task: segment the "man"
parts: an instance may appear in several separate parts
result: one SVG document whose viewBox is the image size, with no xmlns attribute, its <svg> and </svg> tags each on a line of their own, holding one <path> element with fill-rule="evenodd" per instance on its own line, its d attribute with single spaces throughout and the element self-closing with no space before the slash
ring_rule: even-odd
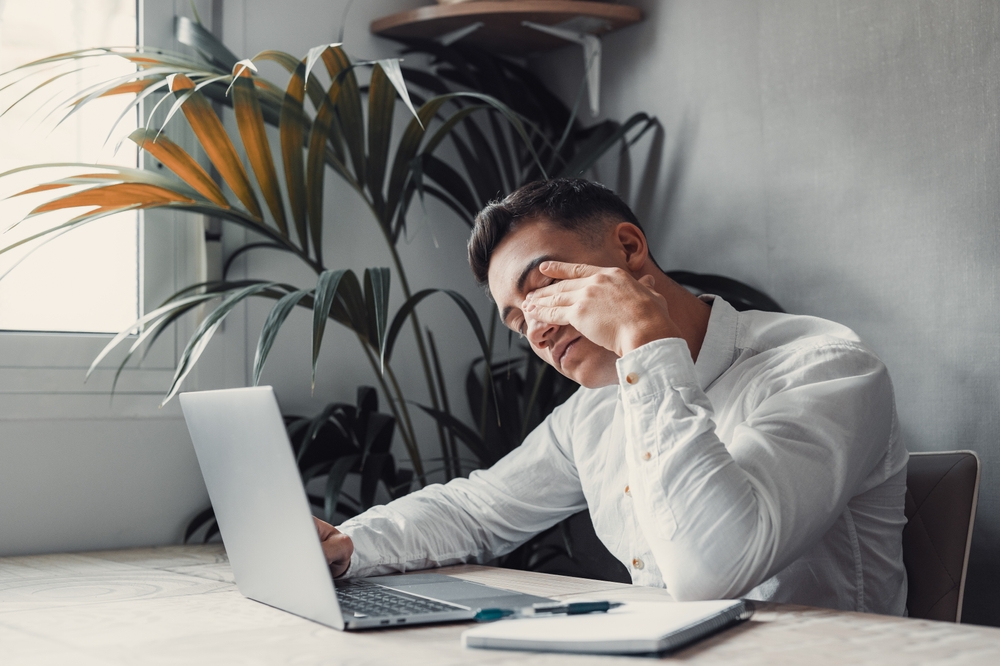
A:
<svg viewBox="0 0 1000 666">
<path fill-rule="evenodd" d="M 901 615 L 905 610 L 906 582 L 901 549 L 907 454 L 900 440 L 892 386 L 885 367 L 849 328 L 817 318 L 757 312 L 738 313 L 721 298 L 694 296 L 667 277 L 652 259 L 644 234 L 630 209 L 609 189 L 580 179 L 531 183 L 479 213 L 469 245 L 470 262 L 478 281 L 487 285 L 505 324 L 522 335 L 541 358 L 584 387 L 546 419 L 518 448 L 493 467 L 443 485 L 433 485 L 345 522 L 339 530 L 318 522 L 323 547 L 335 575 L 362 576 L 488 559 L 505 553 L 569 515 L 588 507 L 599 538 L 630 570 L 634 584 L 665 587 L 677 601 L 741 597 Z"/>
</svg>

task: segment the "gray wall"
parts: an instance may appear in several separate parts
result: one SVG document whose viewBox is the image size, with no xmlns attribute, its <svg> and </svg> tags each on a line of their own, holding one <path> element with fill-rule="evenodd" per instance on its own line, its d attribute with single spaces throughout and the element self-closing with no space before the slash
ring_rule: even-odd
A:
<svg viewBox="0 0 1000 666">
<path fill-rule="evenodd" d="M 654 249 L 666 267 L 730 275 L 765 290 L 791 312 L 822 316 L 851 326 L 882 355 L 894 379 L 901 423 L 909 450 L 973 449 L 983 463 L 982 486 L 967 589 L 966 621 L 1000 624 L 995 602 L 1000 590 L 1000 446 L 997 441 L 1000 362 L 997 264 L 1000 257 L 1000 163 L 997 102 L 1000 83 L 1000 2 L 984 0 L 820 0 L 636 0 L 647 16 L 646 22 L 606 38 L 602 112 L 619 120 L 640 109 L 660 117 L 664 134 L 639 146 L 625 165 L 603 164 L 599 176 L 628 195 L 652 233 Z M 566 49 L 536 64 L 566 96 L 574 90 L 582 70 L 576 50 Z"/>
</svg>

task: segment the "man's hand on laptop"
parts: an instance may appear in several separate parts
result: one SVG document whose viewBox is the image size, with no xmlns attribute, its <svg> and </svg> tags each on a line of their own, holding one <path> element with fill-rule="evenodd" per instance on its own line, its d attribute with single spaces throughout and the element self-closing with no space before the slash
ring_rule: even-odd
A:
<svg viewBox="0 0 1000 666">
<path fill-rule="evenodd" d="M 347 535 L 343 534 L 330 524 L 314 517 L 315 522 L 324 554 L 334 577 L 340 576 L 348 569 L 354 548 L 353 543 Z"/>
</svg>

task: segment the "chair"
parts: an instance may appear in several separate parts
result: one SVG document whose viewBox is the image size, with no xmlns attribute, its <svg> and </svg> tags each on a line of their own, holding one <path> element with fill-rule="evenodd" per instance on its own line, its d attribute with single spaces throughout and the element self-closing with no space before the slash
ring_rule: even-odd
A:
<svg viewBox="0 0 1000 666">
<path fill-rule="evenodd" d="M 961 619 L 969 551 L 978 500 L 980 477 L 980 461 L 973 451 L 950 451 L 945 452 L 911 453 L 908 466 L 905 511 L 907 523 L 903 531 L 903 556 L 908 582 L 907 608 L 910 617 L 957 622 Z"/>
</svg>

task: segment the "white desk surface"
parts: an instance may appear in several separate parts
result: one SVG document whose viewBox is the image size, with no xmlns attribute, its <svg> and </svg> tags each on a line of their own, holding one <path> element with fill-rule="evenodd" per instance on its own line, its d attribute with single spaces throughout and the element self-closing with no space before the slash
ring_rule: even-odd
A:
<svg viewBox="0 0 1000 666">
<path fill-rule="evenodd" d="M 643 664 L 649 660 L 463 649 L 458 638 L 468 623 L 350 633 L 336 631 L 242 597 L 236 589 L 223 548 L 211 545 L 0 558 L 0 663 L 4 666 L 43 665 L 102 666 L 129 664 L 293 665 L 328 664 L 384 664 L 413 665 L 488 664 L 492 666 L 540 664 Z M 1000 629 L 778 605 L 762 605 L 752 620 L 663 659 L 694 664 L 805 664 L 809 666 L 881 664 L 1000 664 Z M 476 566 L 460 566 L 442 572 L 515 590 L 562 598 L 597 593 L 609 599 L 648 600 L 663 596 L 662 590 Z"/>
</svg>

